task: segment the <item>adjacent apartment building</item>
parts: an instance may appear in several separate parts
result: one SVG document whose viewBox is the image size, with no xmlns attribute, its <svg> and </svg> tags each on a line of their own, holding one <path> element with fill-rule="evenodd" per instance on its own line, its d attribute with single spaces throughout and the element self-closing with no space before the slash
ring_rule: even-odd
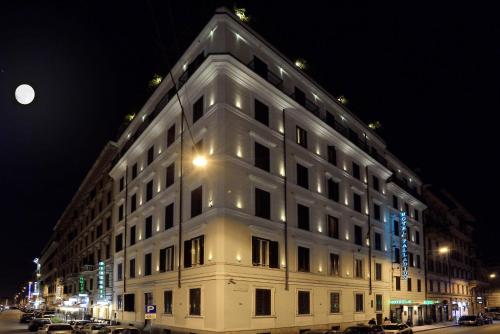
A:
<svg viewBox="0 0 500 334">
<path fill-rule="evenodd" d="M 239 331 L 243 333 L 292 332 L 315 328 L 344 328 L 351 324 L 389 317 L 395 320 L 417 323 L 424 317 L 425 287 L 422 217 L 421 182 L 415 174 L 387 150 L 384 141 L 337 100 L 254 31 L 225 9 L 220 8 L 171 70 L 174 81 L 166 77 L 116 142 L 119 152 L 110 174 L 114 181 L 113 200 L 113 318 L 124 323 L 145 324 L 145 305 L 157 305 L 157 315 L 152 326 L 177 331 L 210 333 Z"/>
<path fill-rule="evenodd" d="M 43 250 L 39 261 L 40 266 L 43 308 L 50 309 L 57 309 L 67 314 L 71 317 L 93 317 L 97 319 L 111 319 L 113 253 L 112 248 L 113 179 L 108 175 L 117 152 L 115 143 L 108 142 L 102 151 L 61 216 L 54 228 L 53 235 Z"/>
</svg>

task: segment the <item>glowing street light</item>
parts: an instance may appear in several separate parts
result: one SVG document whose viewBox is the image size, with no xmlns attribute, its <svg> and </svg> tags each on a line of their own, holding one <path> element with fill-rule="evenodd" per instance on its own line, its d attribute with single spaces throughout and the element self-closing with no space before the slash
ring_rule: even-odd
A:
<svg viewBox="0 0 500 334">
<path fill-rule="evenodd" d="M 449 253 L 449 248 L 447 247 L 443 247 L 439 248 L 438 252 L 441 254 L 445 254 Z"/>
<path fill-rule="evenodd" d="M 489 276 L 489 278 L 493 279 L 496 278 L 496 273 L 491 273 Z"/>
<path fill-rule="evenodd" d="M 205 167 L 207 164 L 207 159 L 202 155 L 197 155 L 193 160 L 193 165 L 197 167 Z"/>
</svg>

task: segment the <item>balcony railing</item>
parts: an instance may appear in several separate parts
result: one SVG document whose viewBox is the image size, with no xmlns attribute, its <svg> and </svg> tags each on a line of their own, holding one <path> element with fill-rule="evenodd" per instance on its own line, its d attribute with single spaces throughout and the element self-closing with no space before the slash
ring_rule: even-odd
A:
<svg viewBox="0 0 500 334">
<path fill-rule="evenodd" d="M 399 178 L 394 175 L 393 175 L 387 180 L 387 184 L 391 182 L 395 184 L 411 195 L 415 198 L 422 202 L 422 198 L 415 188 L 411 187 L 405 182 Z"/>
<path fill-rule="evenodd" d="M 296 95 L 294 91 L 290 96 L 292 98 L 301 105 L 317 117 L 323 120 L 319 112 L 320 108 L 315 103 L 310 100 L 306 98 L 302 99 L 299 99 Z"/>
<path fill-rule="evenodd" d="M 281 90 L 283 90 L 283 80 L 277 75 L 271 71 L 269 70 L 265 71 L 265 73 L 261 73 L 258 71 L 256 69 L 254 60 L 251 61 L 251 62 L 247 64 L 247 66 L 266 80 L 274 86 Z"/>
<path fill-rule="evenodd" d="M 96 268 L 96 266 L 92 265 L 84 265 L 81 267 L 81 271 L 83 272 L 94 271 Z"/>
</svg>

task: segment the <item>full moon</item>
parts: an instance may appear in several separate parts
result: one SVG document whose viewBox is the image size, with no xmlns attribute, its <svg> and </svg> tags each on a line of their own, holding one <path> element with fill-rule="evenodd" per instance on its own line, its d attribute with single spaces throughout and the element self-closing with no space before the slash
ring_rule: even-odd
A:
<svg viewBox="0 0 500 334">
<path fill-rule="evenodd" d="M 25 105 L 29 104 L 33 101 L 35 96 L 35 92 L 33 88 L 29 85 L 27 84 L 23 84 L 19 86 L 18 86 L 15 91 L 15 97 L 18 103 Z"/>
</svg>

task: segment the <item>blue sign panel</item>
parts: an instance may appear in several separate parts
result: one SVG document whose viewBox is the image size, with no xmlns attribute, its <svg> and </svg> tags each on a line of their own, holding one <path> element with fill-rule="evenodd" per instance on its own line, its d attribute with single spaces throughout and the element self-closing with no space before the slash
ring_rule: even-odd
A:
<svg viewBox="0 0 500 334">
<path fill-rule="evenodd" d="M 405 280 L 407 279 L 409 274 L 408 271 L 408 264 L 409 266 L 408 257 L 407 232 L 407 219 L 406 212 L 401 210 L 400 215 L 400 223 L 401 251 L 401 279 Z"/>
<path fill-rule="evenodd" d="M 156 305 L 146 305 L 145 308 L 145 313 L 148 314 L 154 314 L 158 313 L 156 311 Z"/>
</svg>

